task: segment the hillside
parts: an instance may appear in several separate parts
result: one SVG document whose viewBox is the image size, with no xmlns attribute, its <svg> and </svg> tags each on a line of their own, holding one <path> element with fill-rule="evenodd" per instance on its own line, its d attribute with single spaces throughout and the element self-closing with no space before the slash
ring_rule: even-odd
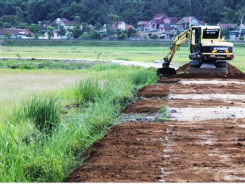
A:
<svg viewBox="0 0 245 184">
<path fill-rule="evenodd" d="M 19 27 L 23 28 L 32 23 L 36 24 L 40 21 L 45 21 L 50 22 L 59 17 L 63 17 L 73 21 L 76 15 L 80 17 L 81 22 L 85 22 L 99 28 L 104 24 L 110 22 L 111 17 L 124 21 L 128 24 L 136 25 L 139 20 L 152 20 L 153 16 L 158 13 L 164 13 L 170 17 L 175 17 L 179 19 L 184 16 L 189 16 L 191 15 L 210 24 L 225 23 L 240 23 L 241 19 L 245 11 L 245 0 L 204 0 L 206 1 L 197 0 L 193 1 L 189 0 L 150 0 L 146 1 L 142 0 L 99 0 L 101 1 L 93 0 L 19 0 L 0 0 L 0 17 L 7 15 L 15 15 L 9 19 L 4 21 L 0 19 L 0 28 L 5 27 Z"/>
</svg>

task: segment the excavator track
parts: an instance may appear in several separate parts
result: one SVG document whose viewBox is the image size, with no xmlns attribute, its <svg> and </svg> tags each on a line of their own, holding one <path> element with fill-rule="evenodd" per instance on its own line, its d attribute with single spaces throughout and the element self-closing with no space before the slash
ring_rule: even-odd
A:
<svg viewBox="0 0 245 184">
<path fill-rule="evenodd" d="M 227 64 L 226 61 L 219 61 L 215 63 L 204 63 L 198 66 L 192 64 L 197 62 L 195 61 L 191 61 L 190 64 L 190 68 L 189 73 L 192 74 L 207 73 L 213 75 L 224 75 L 228 74 Z"/>
</svg>

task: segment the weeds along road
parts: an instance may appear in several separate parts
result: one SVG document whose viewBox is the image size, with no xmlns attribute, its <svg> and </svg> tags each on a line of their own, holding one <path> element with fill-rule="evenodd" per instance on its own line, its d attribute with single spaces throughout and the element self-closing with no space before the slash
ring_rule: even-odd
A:
<svg viewBox="0 0 245 184">
<path fill-rule="evenodd" d="M 162 66 L 162 61 L 159 61 L 157 60 L 153 62 L 145 62 L 135 61 L 117 60 L 106 60 L 88 59 L 72 59 L 54 58 L 21 58 L 21 60 L 62 60 L 67 61 L 80 62 L 85 61 L 83 62 L 90 61 L 97 61 L 106 62 L 110 62 L 122 65 L 129 66 L 138 66 L 146 68 L 151 68 L 149 67 L 157 68 L 161 68 Z M 19 58 L 5 57 L 1 57 L 2 60 L 13 59 L 17 59 Z"/>
<path fill-rule="evenodd" d="M 244 90 L 245 84 L 245 75 L 229 64 L 229 75 L 219 76 L 198 75 L 194 76 L 186 73 L 177 75 L 171 78 L 161 78 L 156 84 L 144 87 L 138 91 L 138 100 L 126 108 L 123 113 L 117 120 L 115 125 L 109 129 L 105 137 L 93 144 L 81 157 L 87 158 L 85 163 L 73 171 L 64 181 L 67 182 L 245 182 L 245 172 L 243 168 L 245 163 L 245 94 Z M 164 117 L 163 114 L 167 116 L 167 121 Z"/>
</svg>

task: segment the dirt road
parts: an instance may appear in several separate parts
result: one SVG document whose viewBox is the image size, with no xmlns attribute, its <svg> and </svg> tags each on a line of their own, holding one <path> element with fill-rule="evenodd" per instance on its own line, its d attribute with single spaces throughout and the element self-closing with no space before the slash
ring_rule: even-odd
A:
<svg viewBox="0 0 245 184">
<path fill-rule="evenodd" d="M 93 144 L 82 157 L 87 158 L 86 162 L 75 170 L 63 181 L 68 182 L 245 182 L 245 170 L 244 170 L 245 158 L 245 75 L 229 64 L 229 75 L 219 76 L 197 75 L 191 75 L 187 73 L 188 69 L 188 64 L 178 69 L 185 73 L 168 78 L 162 78 L 156 84 L 142 88 L 138 93 L 138 100 L 133 104 L 125 109 L 117 124 L 112 127 L 105 137 Z M 166 120 L 161 117 L 165 114 L 169 118 Z"/>
</svg>

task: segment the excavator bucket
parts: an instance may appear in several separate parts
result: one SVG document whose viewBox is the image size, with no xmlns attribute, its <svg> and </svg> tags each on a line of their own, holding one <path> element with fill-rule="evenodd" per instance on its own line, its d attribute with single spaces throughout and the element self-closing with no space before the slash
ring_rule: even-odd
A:
<svg viewBox="0 0 245 184">
<path fill-rule="evenodd" d="M 158 68 L 157 71 L 157 76 L 161 76 L 166 77 L 173 75 L 176 75 L 176 70 L 173 68 L 168 67 L 166 68 Z"/>
</svg>

